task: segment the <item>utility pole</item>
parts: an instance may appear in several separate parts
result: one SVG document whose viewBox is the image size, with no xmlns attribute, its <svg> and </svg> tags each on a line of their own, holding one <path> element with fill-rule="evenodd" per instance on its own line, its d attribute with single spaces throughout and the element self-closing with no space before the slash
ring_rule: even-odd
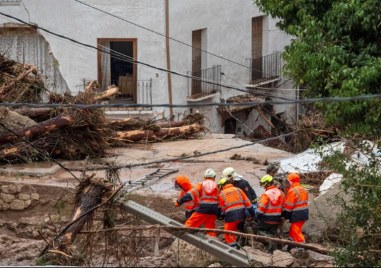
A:
<svg viewBox="0 0 381 268">
<path fill-rule="evenodd" d="M 169 25 L 169 0 L 165 0 L 165 22 L 166 30 L 165 28 L 166 36 L 166 53 L 167 71 L 168 69 L 167 75 L 169 104 L 172 105 L 173 104 L 172 97 L 172 88 L 171 75 L 170 70 L 171 72 L 170 57 L 170 52 Z M 173 108 L 171 105 L 170 109 L 170 118 L 171 122 L 174 118 L 173 113 Z"/>
</svg>

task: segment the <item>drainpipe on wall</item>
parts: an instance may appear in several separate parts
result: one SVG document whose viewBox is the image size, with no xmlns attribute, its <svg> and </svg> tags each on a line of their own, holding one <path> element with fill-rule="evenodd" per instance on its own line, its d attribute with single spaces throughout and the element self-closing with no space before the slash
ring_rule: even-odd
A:
<svg viewBox="0 0 381 268">
<path fill-rule="evenodd" d="M 165 0 L 165 22 L 166 30 L 165 28 L 166 36 L 166 52 L 167 70 L 170 71 L 171 71 L 170 59 L 170 47 L 169 40 L 170 42 L 169 35 L 169 0 Z M 168 89 L 169 104 L 172 105 L 172 92 L 171 73 L 167 71 Z M 173 107 L 170 107 L 170 119 L 171 121 L 174 120 L 173 109 Z"/>
</svg>

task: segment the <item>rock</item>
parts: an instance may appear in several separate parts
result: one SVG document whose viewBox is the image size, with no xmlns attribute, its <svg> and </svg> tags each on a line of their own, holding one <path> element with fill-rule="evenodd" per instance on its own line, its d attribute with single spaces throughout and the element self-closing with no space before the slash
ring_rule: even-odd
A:
<svg viewBox="0 0 381 268">
<path fill-rule="evenodd" d="M 246 246 L 242 248 L 244 249 L 247 254 L 249 258 L 251 264 L 255 266 L 270 266 L 272 263 L 272 259 L 271 261 L 272 255 L 270 254 L 248 246 Z"/>
<path fill-rule="evenodd" d="M 24 185 L 20 184 L 18 184 L 16 185 L 17 191 L 17 192 L 21 192 Z"/>
<path fill-rule="evenodd" d="M 40 197 L 38 193 L 32 193 L 31 196 L 31 200 L 39 200 Z"/>
<path fill-rule="evenodd" d="M 8 187 L 10 186 L 7 185 L 2 185 L 1 188 L 1 192 L 3 193 L 7 193 L 8 195 L 9 191 Z"/>
<path fill-rule="evenodd" d="M 9 194 L 14 194 L 18 193 L 18 189 L 17 185 L 13 184 L 9 185 L 8 188 Z"/>
<path fill-rule="evenodd" d="M 294 258 L 287 252 L 283 252 L 279 250 L 275 250 L 273 253 L 272 260 L 272 266 L 279 267 L 285 267 L 289 266 L 294 262 Z"/>
<path fill-rule="evenodd" d="M 30 200 L 31 199 L 31 195 L 22 193 L 19 193 L 18 195 L 18 199 L 23 200 L 23 201 Z"/>
<path fill-rule="evenodd" d="M 219 263 L 214 263 L 208 266 L 209 267 L 224 267 Z"/>
<path fill-rule="evenodd" d="M 173 251 L 175 255 L 175 259 L 178 261 L 177 265 L 180 267 L 205 267 L 211 264 L 218 262 L 219 260 L 218 258 L 184 241 L 177 238 L 170 247 L 171 251 Z"/>
<path fill-rule="evenodd" d="M 25 208 L 25 204 L 24 201 L 16 199 L 11 203 L 9 208 L 12 210 L 23 210 Z"/>
<path fill-rule="evenodd" d="M 308 205 L 309 209 L 309 219 L 303 227 L 303 231 L 312 237 L 319 237 L 323 233 L 328 230 L 336 227 L 336 223 L 337 215 L 341 214 L 342 208 L 339 202 L 335 201 L 342 199 L 345 201 L 349 201 L 350 195 L 346 195 L 342 187 L 341 182 L 337 183 L 333 184 L 331 188 L 326 192 L 313 199 L 313 197 L 309 196 L 310 200 Z M 329 213 L 322 213 L 322 211 L 326 211 L 329 207 Z"/>
<path fill-rule="evenodd" d="M 4 203 L 2 207 L 2 211 L 3 209 L 4 211 L 9 209 L 9 204 L 5 203 Z"/>
<path fill-rule="evenodd" d="M 15 201 L 15 196 L 11 194 L 8 194 L 2 193 L 1 192 L 0 197 L 4 202 L 9 203 L 11 203 L 14 199 Z"/>
<path fill-rule="evenodd" d="M 30 200 L 25 200 L 24 203 L 25 208 L 29 207 L 31 205 L 32 201 Z"/>
<path fill-rule="evenodd" d="M 312 261 L 317 262 L 333 262 L 334 258 L 332 256 L 326 255 L 309 250 L 305 251 L 307 252 L 308 256 Z"/>
</svg>

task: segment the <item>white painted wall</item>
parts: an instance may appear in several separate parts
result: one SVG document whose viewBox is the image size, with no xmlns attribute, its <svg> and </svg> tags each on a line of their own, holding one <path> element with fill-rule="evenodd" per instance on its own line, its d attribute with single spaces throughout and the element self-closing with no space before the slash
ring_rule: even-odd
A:
<svg viewBox="0 0 381 268">
<path fill-rule="evenodd" d="M 72 0 L 24 0 L 21 6 L 0 6 L 0 11 L 30 22 L 54 32 L 93 46 L 97 46 L 97 38 L 137 38 L 137 60 L 166 69 L 166 61 L 165 38 L 163 37 L 80 4 Z M 170 0 L 170 36 L 187 44 L 192 45 L 192 30 L 206 29 L 203 33 L 203 49 L 226 58 L 243 65 L 247 65 L 246 58 L 251 58 L 251 21 L 253 17 L 262 15 L 251 0 Z M 92 80 L 97 78 L 97 53 L 95 49 L 87 48 L 44 32 L 40 31 L 50 45 L 52 51 L 60 66 L 60 70 L 72 92 L 75 93 L 83 79 Z M 163 34 L 165 33 L 165 19 L 164 0 L 81 0 L 84 2 L 115 15 Z M 222 82 L 243 88 L 249 79 L 249 69 L 208 54 L 203 53 L 205 68 L 221 64 L 224 75 Z M 138 70 L 138 80 L 152 79 L 153 104 L 169 103 L 168 96 L 167 73 L 139 65 Z M 290 41 L 290 37 L 276 28 L 274 20 L 267 17 L 264 22 L 263 43 L 263 55 L 267 55 L 277 51 L 281 51 Z M 185 74 L 192 69 L 192 48 L 174 41 L 170 41 L 171 61 L 171 69 L 176 72 Z M 189 85 L 189 79 L 176 75 L 172 75 L 173 104 L 186 104 Z M 217 111 L 215 107 L 208 113 L 211 130 L 218 132 L 222 132 Z M 220 97 L 225 99 L 242 93 L 235 90 L 223 89 L 222 95 L 217 98 L 211 99 L 218 101 Z M 175 118 L 190 110 L 186 108 L 174 108 Z M 0 23 L 13 22 L 13 20 L 0 16 Z M 157 108 L 153 111 L 166 111 L 165 116 L 169 116 L 168 109 Z"/>
<path fill-rule="evenodd" d="M 183 0 L 179 1 L 170 1 L 170 31 L 171 37 L 188 44 L 192 44 L 192 31 L 202 29 L 206 29 L 206 43 L 207 51 L 230 60 L 246 66 L 249 65 L 245 58 L 251 58 L 252 34 L 252 18 L 263 15 L 251 0 Z M 204 54 L 207 58 L 207 67 L 211 67 L 214 65 L 221 65 L 224 74 L 222 82 L 236 87 L 244 89 L 244 85 L 249 82 L 250 70 L 244 67 L 214 56 L 209 54 Z M 276 21 L 269 17 L 265 17 L 263 24 L 263 55 L 269 55 L 276 51 L 283 51 L 285 46 L 290 43 L 291 37 L 275 27 Z M 171 40 L 170 46 L 171 54 L 171 64 L 172 70 L 182 73 L 186 73 L 192 69 L 192 48 Z M 176 76 L 172 76 L 174 103 L 186 103 L 186 98 L 188 94 L 188 82 L 186 78 Z M 245 93 L 232 89 L 222 88 L 221 96 L 224 100 L 235 95 L 240 95 Z M 218 120 L 217 110 L 215 108 L 207 114 L 209 121 Z M 221 124 L 214 124 L 213 132 L 222 132 L 224 127 L 217 127 Z M 281 106 L 280 110 L 288 108 L 290 106 Z M 182 112 L 178 108 L 176 112 Z"/>
<path fill-rule="evenodd" d="M 0 6 L 0 11 L 32 23 L 56 33 L 69 37 L 92 46 L 97 46 L 97 38 L 137 38 L 137 56 L 138 60 L 162 68 L 166 68 L 165 38 L 80 4 L 72 0 L 24 0 L 21 6 Z M 50 45 L 53 54 L 59 63 L 61 72 L 71 90 L 75 94 L 83 79 L 92 80 L 97 80 L 97 50 L 87 48 L 44 32 L 40 31 Z M 165 29 L 164 4 L 163 0 L 84 0 L 82 1 L 103 10 L 163 34 Z M 138 80 L 153 79 L 153 103 L 168 103 L 167 84 L 167 74 L 150 68 L 139 65 L 138 70 Z M 15 22 L 14 20 L 0 16 L 0 23 Z"/>
</svg>

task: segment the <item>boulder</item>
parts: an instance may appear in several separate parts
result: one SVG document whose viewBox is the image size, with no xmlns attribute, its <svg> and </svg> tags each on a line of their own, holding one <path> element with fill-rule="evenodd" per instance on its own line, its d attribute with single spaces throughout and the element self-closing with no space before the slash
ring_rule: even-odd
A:
<svg viewBox="0 0 381 268">
<path fill-rule="evenodd" d="M 272 255 L 270 254 L 248 246 L 246 246 L 242 248 L 247 254 L 252 265 L 253 266 L 270 266 L 272 263 Z"/>
<path fill-rule="evenodd" d="M 310 236 L 319 236 L 326 231 L 335 227 L 336 223 L 337 216 L 341 213 L 342 210 L 340 202 L 337 200 L 349 200 L 349 196 L 344 193 L 341 182 L 337 182 L 328 189 L 326 189 L 326 192 L 313 199 L 312 199 L 310 195 L 309 208 L 309 220 L 304 224 L 303 231 L 305 232 Z"/>
<path fill-rule="evenodd" d="M 277 267 L 287 267 L 294 263 L 294 259 L 290 253 L 281 251 L 280 250 L 276 250 L 273 252 L 272 261 L 272 266 Z"/>
</svg>

